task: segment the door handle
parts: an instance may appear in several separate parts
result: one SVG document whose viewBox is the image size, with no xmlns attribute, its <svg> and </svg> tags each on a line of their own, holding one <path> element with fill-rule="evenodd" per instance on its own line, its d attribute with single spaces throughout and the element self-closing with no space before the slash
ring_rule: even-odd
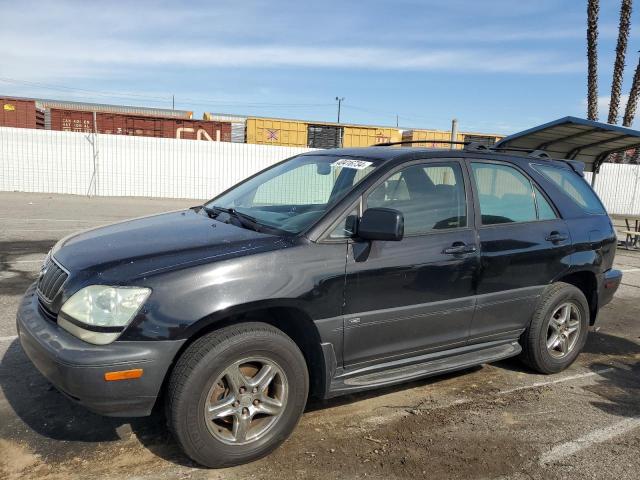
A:
<svg viewBox="0 0 640 480">
<path fill-rule="evenodd" d="M 561 242 L 567 240 L 568 237 L 556 231 L 552 231 L 545 239 L 548 241 L 555 243 Z"/>
<path fill-rule="evenodd" d="M 443 253 L 452 255 L 472 253 L 476 252 L 477 248 L 475 245 L 468 245 L 461 242 L 455 242 L 452 246 L 448 247 L 443 250 Z"/>
</svg>

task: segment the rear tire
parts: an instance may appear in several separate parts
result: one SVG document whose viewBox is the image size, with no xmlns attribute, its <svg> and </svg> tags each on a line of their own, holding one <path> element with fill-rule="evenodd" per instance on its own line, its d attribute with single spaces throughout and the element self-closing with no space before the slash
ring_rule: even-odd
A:
<svg viewBox="0 0 640 480">
<path fill-rule="evenodd" d="M 295 343 L 281 331 L 267 324 L 253 322 L 226 327 L 199 338 L 181 355 L 172 373 L 168 384 L 166 404 L 167 417 L 170 429 L 185 453 L 197 463 L 214 468 L 226 467 L 249 462 L 261 458 L 275 449 L 292 433 L 304 410 L 309 387 L 308 373 L 304 357 Z"/>
<path fill-rule="evenodd" d="M 521 338 L 522 353 L 520 358 L 524 363 L 537 372 L 548 374 L 560 372 L 570 366 L 575 360 L 586 343 L 589 324 L 589 306 L 584 294 L 575 286 L 562 282 L 558 282 L 549 286 L 542 295 L 529 326 Z"/>
</svg>

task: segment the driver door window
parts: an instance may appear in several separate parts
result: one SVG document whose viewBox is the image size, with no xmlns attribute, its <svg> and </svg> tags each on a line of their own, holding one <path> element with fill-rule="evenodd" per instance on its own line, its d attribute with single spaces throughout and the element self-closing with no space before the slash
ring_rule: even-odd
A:
<svg viewBox="0 0 640 480">
<path fill-rule="evenodd" d="M 466 202 L 463 175 L 460 165 L 456 163 L 441 163 L 443 164 L 414 165 L 403 169 L 393 174 L 369 194 L 366 201 L 367 208 L 376 207 L 393 208 L 403 213 L 405 222 L 405 235 L 414 235 L 426 233 L 432 231 L 463 227 L 467 226 Z"/>
</svg>

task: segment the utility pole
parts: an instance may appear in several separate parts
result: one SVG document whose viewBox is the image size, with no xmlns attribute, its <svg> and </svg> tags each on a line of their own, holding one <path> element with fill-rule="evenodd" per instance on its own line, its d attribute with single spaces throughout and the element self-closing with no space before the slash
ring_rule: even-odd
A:
<svg viewBox="0 0 640 480">
<path fill-rule="evenodd" d="M 337 119 L 337 123 L 340 123 L 341 103 L 345 100 L 345 97 L 337 97 L 336 95 L 335 99 L 338 103 Z"/>
<path fill-rule="evenodd" d="M 399 125 L 399 117 L 400 116 L 396 115 L 396 126 L 398 129 Z"/>
<path fill-rule="evenodd" d="M 175 95 L 172 95 L 172 110 L 175 110 Z"/>
</svg>

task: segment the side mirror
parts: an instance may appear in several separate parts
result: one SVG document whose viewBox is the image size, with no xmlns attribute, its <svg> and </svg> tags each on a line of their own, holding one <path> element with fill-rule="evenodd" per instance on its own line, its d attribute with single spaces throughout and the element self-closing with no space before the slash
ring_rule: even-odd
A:
<svg viewBox="0 0 640 480">
<path fill-rule="evenodd" d="M 402 213 L 398 210 L 387 208 L 369 208 L 363 214 L 358 226 L 357 236 L 362 239 L 369 240 L 396 241 L 402 240 L 404 233 L 404 218 Z"/>
</svg>

